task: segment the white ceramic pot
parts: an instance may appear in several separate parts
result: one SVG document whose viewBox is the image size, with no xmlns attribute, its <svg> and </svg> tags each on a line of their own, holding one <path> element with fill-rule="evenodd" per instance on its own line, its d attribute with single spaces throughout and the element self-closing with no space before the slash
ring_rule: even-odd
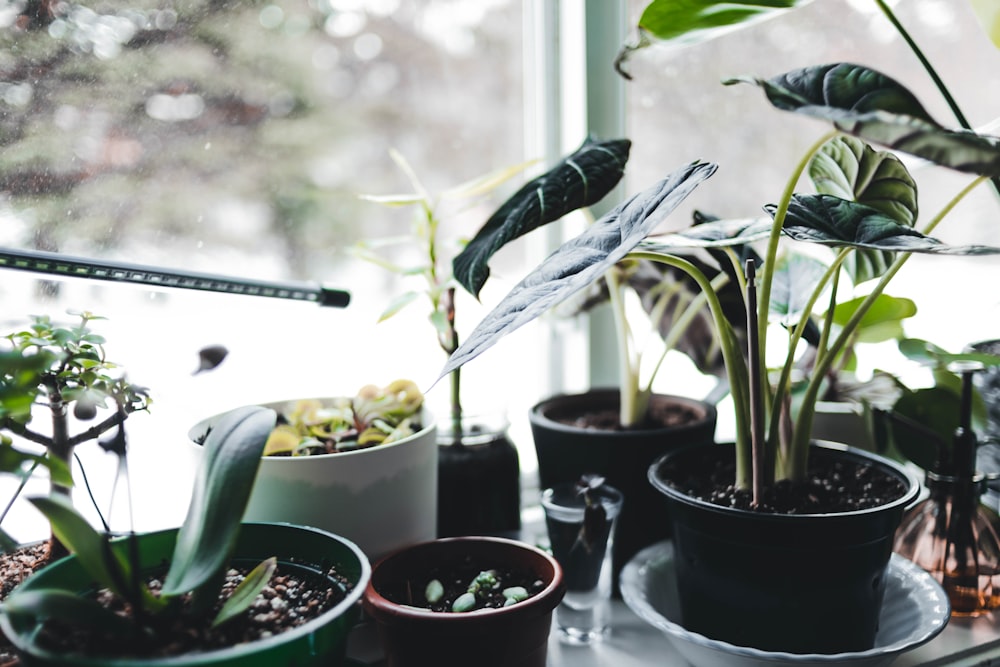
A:
<svg viewBox="0 0 1000 667">
<path fill-rule="evenodd" d="M 422 430 L 397 442 L 342 453 L 297 457 L 263 457 L 244 518 L 248 522 L 283 522 L 319 528 L 347 538 L 358 545 L 373 562 L 397 548 L 436 538 L 438 451 L 435 423 L 425 409 Z M 215 417 L 201 421 L 189 431 L 189 437 L 197 443 Z M 264 405 L 282 411 L 297 400 Z"/>
</svg>

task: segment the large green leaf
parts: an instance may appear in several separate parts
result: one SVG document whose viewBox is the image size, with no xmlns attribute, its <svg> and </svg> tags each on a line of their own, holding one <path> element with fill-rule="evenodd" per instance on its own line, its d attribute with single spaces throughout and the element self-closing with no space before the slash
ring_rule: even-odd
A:
<svg viewBox="0 0 1000 667">
<path fill-rule="evenodd" d="M 775 107 L 829 121 L 839 130 L 895 150 L 899 150 L 960 171 L 993 177 L 1000 176 L 1000 139 L 976 134 L 966 130 L 949 130 L 934 121 L 912 93 L 895 80 L 879 72 L 863 66 L 849 63 L 836 63 L 794 70 L 768 79 L 741 77 L 726 80 L 725 84 L 748 83 L 759 85 Z"/>
<path fill-rule="evenodd" d="M 12 473 L 24 471 L 34 464 L 43 466 L 49 470 L 50 479 L 58 484 L 68 487 L 73 486 L 73 481 L 71 471 L 67 463 L 44 454 L 37 454 L 21 451 L 13 447 L 12 443 L 0 439 L 0 472 Z"/>
<path fill-rule="evenodd" d="M 164 582 L 162 596 L 174 596 L 193 591 L 214 577 L 229 560 L 256 475 L 266 441 L 276 422 L 276 414 L 273 410 L 257 406 L 243 406 L 222 415 L 209 431 L 203 443 L 203 458 L 196 478 L 186 519 L 180 528 L 170 568 Z"/>
<path fill-rule="evenodd" d="M 848 246 L 880 250 L 955 255 L 979 255 L 1000 253 L 1000 248 L 978 245 L 950 246 L 895 221 L 876 209 L 828 195 L 794 195 L 790 202 L 783 230 L 785 234 L 794 239 L 841 247 Z M 776 209 L 775 205 L 769 205 L 764 208 L 773 215 Z"/>
<path fill-rule="evenodd" d="M 655 40 L 680 43 L 695 43 L 716 37 L 743 24 L 771 17 L 787 9 L 806 4 L 812 0 L 762 0 L 752 1 L 730 0 L 653 0 L 644 9 L 638 24 L 639 39 L 637 43 L 624 46 L 616 60 L 616 66 L 621 72 L 625 62 L 632 52 L 648 46 Z"/>
<path fill-rule="evenodd" d="M 93 599 L 79 596 L 77 592 L 54 589 L 37 589 L 24 591 L 16 590 L 2 603 L 2 612 L 11 617 L 23 617 L 36 624 L 42 621 L 54 620 L 72 628 L 82 628 L 111 635 L 132 637 L 139 631 L 139 627 L 129 617 L 117 614 Z M 35 641 L 39 633 L 33 633 L 30 641 Z"/>
<path fill-rule="evenodd" d="M 456 280 L 473 295 L 478 296 L 490 273 L 487 261 L 507 243 L 545 224 L 557 220 L 572 211 L 598 202 L 621 180 L 629 154 L 631 142 L 625 139 L 598 142 L 588 139 L 580 148 L 547 172 L 526 184 L 500 206 L 462 251 L 453 261 L 453 271 Z"/>
<path fill-rule="evenodd" d="M 912 317 L 917 313 L 916 304 L 910 299 L 880 294 L 862 317 L 855 330 L 858 342 L 875 343 L 901 338 L 903 334 L 902 320 Z M 866 297 L 859 297 L 837 304 L 833 313 L 833 322 L 840 326 L 846 325 L 866 299 Z"/>
<path fill-rule="evenodd" d="M 497 343 L 502 337 L 533 320 L 543 313 L 596 281 L 642 241 L 658 225 L 704 180 L 714 173 L 717 166 L 711 163 L 695 162 L 681 168 L 650 188 L 632 197 L 591 225 L 580 235 L 562 245 L 512 289 L 501 301 L 475 328 L 448 360 L 438 379 L 457 369 Z"/>
<path fill-rule="evenodd" d="M 861 203 L 875 208 L 903 225 L 913 227 L 918 215 L 917 186 L 902 162 L 892 153 L 876 150 L 858 138 L 850 136 L 838 136 L 826 143 L 810 162 L 809 174 L 818 192 Z M 855 285 L 883 274 L 892 260 L 892 254 L 871 250 L 861 250 L 851 254 L 843 266 Z"/>
</svg>

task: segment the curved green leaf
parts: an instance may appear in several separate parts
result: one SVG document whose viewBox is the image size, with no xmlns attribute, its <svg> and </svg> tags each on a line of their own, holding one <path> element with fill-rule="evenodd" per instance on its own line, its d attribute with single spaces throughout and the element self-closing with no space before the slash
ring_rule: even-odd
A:
<svg viewBox="0 0 1000 667">
<path fill-rule="evenodd" d="M 910 299 L 880 294 L 865 313 L 855 329 L 859 342 L 876 343 L 900 338 L 903 334 L 902 320 L 912 317 L 917 313 L 916 304 Z M 858 297 L 848 301 L 837 304 L 833 312 L 833 322 L 844 327 L 867 297 Z"/>
<path fill-rule="evenodd" d="M 794 70 L 769 79 L 742 77 L 726 80 L 725 84 L 750 83 L 761 87 L 772 104 L 778 108 L 829 121 L 839 130 L 892 149 L 902 151 L 959 171 L 993 177 L 1000 176 L 1000 139 L 962 130 L 948 130 L 934 121 L 912 93 L 892 78 L 863 66 L 847 63 L 837 63 Z"/>
<path fill-rule="evenodd" d="M 987 34 L 996 46 L 1000 47 L 1000 6 L 993 0 L 969 0 L 979 20 Z"/>
<path fill-rule="evenodd" d="M 695 162 L 681 168 L 650 188 L 629 199 L 591 225 L 580 235 L 562 245 L 511 290 L 501 301 L 475 328 L 448 360 L 437 380 L 457 369 L 495 344 L 504 336 L 536 318 L 544 312 L 596 281 L 635 247 L 704 180 L 714 173 L 717 166 L 711 163 Z"/>
<path fill-rule="evenodd" d="M 51 457 L 46 454 L 36 454 L 21 451 L 12 446 L 12 442 L 0 441 L 0 472 L 19 472 L 33 464 L 38 464 L 48 469 L 51 480 L 56 483 L 70 488 L 73 484 L 71 471 L 67 463 L 58 459 Z"/>
<path fill-rule="evenodd" d="M 266 441 L 276 422 L 276 414 L 273 410 L 257 406 L 245 406 L 223 414 L 210 429 L 203 443 L 203 458 L 196 478 L 186 519 L 180 528 L 171 564 L 163 585 L 162 596 L 174 596 L 193 591 L 213 577 L 229 559 L 253 485 Z"/>
<path fill-rule="evenodd" d="M 225 602 L 212 623 L 212 627 L 216 627 L 237 616 L 248 609 L 260 593 L 268 584 L 277 567 L 277 561 L 274 556 L 257 565 L 240 583 Z"/>
<path fill-rule="evenodd" d="M 979 245 L 957 246 L 948 246 L 909 227 L 904 226 L 873 208 L 827 195 L 793 195 L 783 228 L 784 233 L 793 239 L 840 247 L 847 246 L 880 250 L 955 255 L 979 255 L 1000 253 L 1000 248 Z M 776 208 L 773 204 L 764 208 L 773 216 Z"/>
<path fill-rule="evenodd" d="M 462 251 L 453 260 L 453 271 L 456 280 L 473 295 L 478 296 L 490 273 L 488 265 L 489 259 L 508 242 L 547 223 L 557 220 L 572 211 L 598 202 L 621 180 L 632 143 L 626 139 L 598 142 L 588 139 L 578 150 L 547 172 L 526 184 L 500 206 Z"/>
<path fill-rule="evenodd" d="M 24 617 L 34 624 L 47 620 L 55 620 L 73 628 L 83 628 L 119 636 L 134 636 L 139 629 L 129 617 L 115 613 L 93 599 L 79 596 L 77 592 L 54 589 L 40 589 L 23 591 L 16 589 L 0 606 L 1 611 L 12 618 Z M 32 640 L 37 637 L 37 633 L 33 633 Z"/>
<path fill-rule="evenodd" d="M 730 0 L 653 0 L 644 9 L 638 23 L 639 39 L 637 43 L 624 46 L 616 59 L 616 66 L 621 72 L 625 62 L 633 52 L 648 46 L 655 40 L 680 43 L 695 43 L 716 37 L 739 26 L 775 16 L 785 10 L 808 3 L 812 0 L 762 0 L 752 1 Z"/>
</svg>

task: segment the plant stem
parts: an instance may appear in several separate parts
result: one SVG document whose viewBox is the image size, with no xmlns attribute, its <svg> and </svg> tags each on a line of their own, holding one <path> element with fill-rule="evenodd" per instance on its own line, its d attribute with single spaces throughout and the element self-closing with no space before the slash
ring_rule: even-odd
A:
<svg viewBox="0 0 1000 667">
<path fill-rule="evenodd" d="M 648 402 L 645 397 L 640 395 L 638 372 L 638 359 L 633 359 L 631 333 L 626 316 L 624 298 L 624 288 L 622 282 L 618 277 L 616 268 L 612 267 L 604 276 L 608 287 L 610 303 L 617 336 L 619 340 L 617 347 L 619 358 L 619 424 L 626 428 L 636 425 L 644 416 Z"/>
<path fill-rule="evenodd" d="M 910 49 L 921 64 L 946 102 L 958 122 L 964 129 L 972 131 L 974 130 L 949 90 L 921 49 L 884 0 L 874 0 L 877 6 L 907 44 Z M 992 178 L 991 182 L 996 193 L 1000 196 L 1000 178 Z"/>
<path fill-rule="evenodd" d="M 806 453 L 811 435 L 815 406 L 822 379 L 858 324 L 884 290 L 890 281 L 903 266 L 913 253 L 903 252 L 890 266 L 844 326 L 840 334 L 824 355 L 817 362 L 803 398 L 802 408 L 795 425 L 792 450 L 801 453 L 792 466 L 804 472 L 806 461 Z M 987 177 L 981 176 L 972 181 L 947 203 L 944 207 L 925 227 L 922 233 L 927 234 L 933 231 L 953 208 Z"/>
<path fill-rule="evenodd" d="M 746 364 L 744 359 L 743 352 L 710 281 L 699 268 L 689 261 L 679 257 L 648 250 L 642 250 L 640 245 L 640 249 L 629 252 L 629 257 L 659 262 L 682 270 L 694 279 L 705 296 L 712 316 L 722 352 L 734 402 L 736 426 L 736 487 L 744 489 L 749 488 L 752 471 L 750 458 L 748 381 Z"/>
</svg>

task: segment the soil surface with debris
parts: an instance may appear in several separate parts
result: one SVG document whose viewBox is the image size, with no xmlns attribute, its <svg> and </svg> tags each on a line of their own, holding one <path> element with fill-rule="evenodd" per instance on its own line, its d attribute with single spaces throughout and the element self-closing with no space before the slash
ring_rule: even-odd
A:
<svg viewBox="0 0 1000 667">
<path fill-rule="evenodd" d="M 112 658 L 127 657 L 162 657 L 216 650 L 273 636 L 300 626 L 317 617 L 343 600 L 351 584 L 332 570 L 327 575 L 340 584 L 332 587 L 327 581 L 304 577 L 294 571 L 283 571 L 280 563 L 269 583 L 247 611 L 216 628 L 209 627 L 210 623 L 181 615 L 165 621 L 152 621 L 148 625 L 155 630 L 153 637 L 146 635 L 131 637 L 110 636 L 90 630 L 68 628 L 54 622 L 48 622 L 39 638 L 43 645 L 56 651 Z M 211 619 L 251 568 L 234 568 L 227 571 L 224 585 L 215 609 L 207 618 Z M 103 605 L 121 615 L 130 614 L 129 605 L 106 589 L 96 593 L 96 597 Z M 150 578 L 146 583 L 154 594 L 162 588 L 162 581 Z"/>
<path fill-rule="evenodd" d="M 387 599 L 397 604 L 426 608 L 438 612 L 452 613 L 452 605 L 457 598 L 468 591 L 469 585 L 484 569 L 470 560 L 466 560 L 446 567 L 439 567 L 428 571 L 425 578 L 404 582 L 394 587 L 387 587 L 379 592 Z M 506 599 L 502 593 L 504 589 L 517 586 L 525 587 L 529 598 L 544 589 L 545 583 L 531 571 L 507 568 L 485 568 L 494 571 L 498 584 L 491 589 L 477 594 L 475 609 L 499 608 L 504 606 Z M 433 579 L 440 581 L 443 587 L 443 594 L 440 599 L 432 603 L 425 598 L 426 585 Z"/>
<path fill-rule="evenodd" d="M 799 514 L 814 514 L 842 512 L 878 507 L 902 497 L 908 488 L 903 480 L 861 460 L 839 456 L 830 450 L 815 447 L 811 449 L 807 478 L 803 483 L 793 484 L 785 479 L 765 489 L 763 501 L 758 507 L 752 507 L 751 492 L 735 489 L 735 461 L 732 447 L 721 448 L 718 456 L 685 457 L 685 462 L 667 461 L 659 467 L 659 477 L 684 494 L 716 505 L 772 513 Z"/>
<path fill-rule="evenodd" d="M 0 554 L 0 600 L 5 599 L 10 592 L 36 570 L 48 563 L 49 549 L 49 543 L 45 541 L 39 543 L 26 546 L 12 552 Z M 0 634 L 0 667 L 12 667 L 19 664 L 19 659 L 13 646 L 5 635 Z"/>
<path fill-rule="evenodd" d="M 626 429 L 620 422 L 620 413 L 617 406 L 610 408 L 600 408 L 588 407 L 583 415 L 570 414 L 571 411 L 561 411 L 554 408 L 547 412 L 546 416 L 553 421 L 577 428 L 606 431 L 641 430 L 659 429 L 689 424 L 703 418 L 702 414 L 686 405 L 672 402 L 652 401 L 644 421 Z"/>
</svg>

